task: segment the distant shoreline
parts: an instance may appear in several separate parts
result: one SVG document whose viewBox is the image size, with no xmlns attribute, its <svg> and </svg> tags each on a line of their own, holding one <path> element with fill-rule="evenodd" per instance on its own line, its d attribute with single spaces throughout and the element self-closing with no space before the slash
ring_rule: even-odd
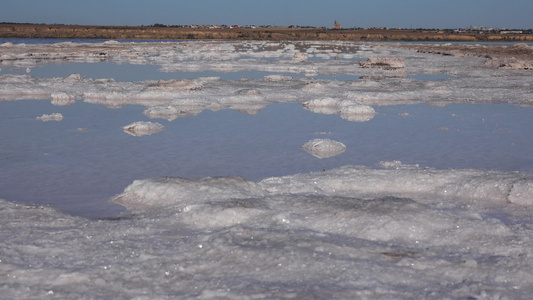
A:
<svg viewBox="0 0 533 300">
<path fill-rule="evenodd" d="M 294 40 L 322 41 L 327 40 L 354 41 L 443 41 L 486 42 L 533 42 L 533 34 L 525 33 L 502 33 L 456 32 L 441 30 L 415 30 L 393 29 L 334 29 L 312 28 L 291 28 L 279 27 L 259 28 L 215 29 L 157 26 L 94 26 L 72 25 L 20 24 L 1 23 L 0 28 L 0 38 L 8 38 L 79 39 L 166 40 L 271 40 L 275 41 Z"/>
</svg>

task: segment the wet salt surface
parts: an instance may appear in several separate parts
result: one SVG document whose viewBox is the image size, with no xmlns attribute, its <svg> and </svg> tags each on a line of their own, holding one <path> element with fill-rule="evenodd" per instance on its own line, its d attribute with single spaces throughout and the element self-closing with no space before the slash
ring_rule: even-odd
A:
<svg viewBox="0 0 533 300">
<path fill-rule="evenodd" d="M 96 55 L 68 43 L 13 51 L 10 44 L 0 46 L 3 68 L 30 68 L 30 76 L 0 76 L 0 98 L 15 100 L 0 102 L 0 198 L 0 221 L 0 294 L 5 298 L 43 299 L 222 298 L 233 299 L 314 298 L 409 298 L 522 299 L 531 296 L 533 284 L 533 178 L 531 150 L 531 76 L 529 72 L 485 67 L 481 58 L 438 56 L 401 50 L 376 49 L 367 44 L 246 42 L 229 43 L 127 44 L 96 44 Z M 181 81 L 168 80 L 133 83 L 129 73 L 121 81 L 85 79 L 78 75 L 67 76 L 69 65 L 42 65 L 42 57 L 81 63 L 101 61 L 101 50 L 115 63 L 93 63 L 98 67 L 82 76 L 111 78 L 119 69 L 158 76 L 196 75 L 253 72 L 289 75 L 243 80 L 209 78 Z M 405 69 L 364 68 L 356 62 L 334 61 L 338 52 L 342 60 L 370 57 L 405 59 Z M 309 141 L 328 141 L 322 160 L 301 147 Z M 347 74 L 361 79 L 317 79 L 311 77 Z M 291 59 L 305 57 L 300 53 L 315 54 L 302 63 Z M 61 74 L 59 78 L 49 78 L 53 68 Z M 53 207 L 28 205 L 20 202 L 48 204 Z M 111 198 L 129 210 L 107 201 Z M 83 65 L 75 74 L 91 68 Z"/>
<path fill-rule="evenodd" d="M 418 80 L 433 81 L 450 79 L 454 77 L 452 76 L 447 74 L 441 73 L 437 73 L 439 74 L 421 74 L 407 75 L 406 78 L 410 78 Z"/>
<path fill-rule="evenodd" d="M 109 216 L 117 210 L 106 202 L 135 179 L 165 177 L 197 178 L 211 176 L 239 176 L 255 181 L 268 177 L 329 169 L 347 165 L 363 165 L 375 168 L 380 161 L 398 160 L 408 164 L 419 164 L 440 169 L 455 168 L 470 168 L 533 173 L 533 157 L 528 150 L 533 149 L 533 109 L 509 105 L 457 104 L 444 107 L 433 107 L 426 104 L 378 107 L 376 116 L 368 122 L 351 122 L 334 115 L 315 114 L 294 103 L 269 105 L 254 116 L 228 109 L 214 112 L 207 110 L 197 115 L 177 119 L 171 122 L 158 120 L 167 128 L 151 136 L 133 137 L 123 133 L 122 127 L 139 120 L 151 121 L 142 112 L 141 106 L 128 106 L 118 109 L 109 109 L 102 106 L 80 102 L 64 107 L 57 107 L 46 101 L 26 101 L 0 102 L 1 113 L 2 167 L 1 198 L 52 205 L 72 214 L 93 217 Z M 315 138 L 328 138 L 345 144 L 347 148 L 342 154 L 323 160 L 318 160 L 301 149 L 302 145 Z M 35 116 L 59 111 L 64 117 L 63 121 L 52 124 L 37 120 Z"/>
</svg>

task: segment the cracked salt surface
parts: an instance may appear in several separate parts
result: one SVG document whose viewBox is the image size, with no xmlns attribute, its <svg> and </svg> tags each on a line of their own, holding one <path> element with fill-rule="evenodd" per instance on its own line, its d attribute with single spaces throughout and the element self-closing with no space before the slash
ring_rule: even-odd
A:
<svg viewBox="0 0 533 300">
<path fill-rule="evenodd" d="M 272 42 L 125 43 L 108 42 L 88 45 L 72 43 L 49 45 L 0 45 L 0 68 L 31 68 L 29 73 L 0 75 L 0 99 L 9 100 L 0 102 L 0 197 L 11 201 L 0 200 L 0 293 L 7 298 L 133 298 L 145 295 L 157 298 L 413 298 L 527 298 L 533 291 L 532 244 L 533 162 L 529 149 L 533 149 L 530 71 L 487 68 L 481 58 L 440 56 L 399 49 L 386 49 L 368 44 L 321 42 L 280 43 Z M 42 63 L 59 59 L 84 64 L 104 59 L 110 76 L 116 63 L 150 69 L 150 74 L 162 73 L 162 77 L 116 80 L 109 76 L 70 75 L 35 76 Z M 319 160 L 300 147 L 313 139 L 338 141 L 347 147 L 343 153 Z M 391 70 L 378 65 L 362 68 L 360 62 L 372 56 L 405 60 L 405 68 Z M 131 136 L 122 130 L 130 124 L 158 124 L 165 128 L 145 136 Z M 218 75 L 227 72 L 268 72 L 264 77 L 229 79 Z M 218 72 L 216 76 L 177 79 L 172 72 Z M 60 112 L 62 122 L 43 122 L 35 118 Z M 315 78 L 347 73 L 360 79 Z M 70 214 L 46 207 L 19 203 L 32 202 L 62 209 Z"/>
</svg>

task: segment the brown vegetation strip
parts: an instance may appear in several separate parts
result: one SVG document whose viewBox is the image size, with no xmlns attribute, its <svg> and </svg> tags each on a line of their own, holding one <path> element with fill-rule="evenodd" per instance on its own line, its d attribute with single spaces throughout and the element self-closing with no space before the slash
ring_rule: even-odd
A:
<svg viewBox="0 0 533 300">
<path fill-rule="evenodd" d="M 137 39 L 170 40 L 195 39 L 204 40 L 216 39 L 229 40 L 338 40 L 361 41 L 495 41 L 528 42 L 533 41 L 533 34 L 504 34 L 472 33 L 452 33 L 447 31 L 427 30 L 401 30 L 367 29 L 354 30 L 350 29 L 337 30 L 317 28 L 280 28 L 230 29 L 203 29 L 175 27 L 142 26 L 138 27 L 116 26 L 49 25 L 39 24 L 15 24 L 1 23 L 0 28 L 0 38 L 47 38 L 70 39 Z"/>
</svg>

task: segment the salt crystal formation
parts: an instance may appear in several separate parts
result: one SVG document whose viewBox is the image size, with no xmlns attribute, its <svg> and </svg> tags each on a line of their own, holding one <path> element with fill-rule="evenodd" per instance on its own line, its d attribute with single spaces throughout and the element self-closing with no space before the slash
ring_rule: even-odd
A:
<svg viewBox="0 0 533 300">
<path fill-rule="evenodd" d="M 60 113 L 55 113 L 51 114 L 43 114 L 42 116 L 35 118 L 38 120 L 40 120 L 44 122 L 53 121 L 62 121 L 63 119 L 63 115 Z"/>
<path fill-rule="evenodd" d="M 161 43 L 92 43 L 88 44 L 76 43 L 43 44 L 39 45 L 7 44 L 0 48 L 0 67 L 31 67 L 49 62 L 101 62 L 103 52 L 107 60 L 116 63 L 159 64 L 162 72 L 198 72 L 207 71 L 224 72 L 257 71 L 274 73 L 263 78 L 232 81 L 203 77 L 193 79 L 147 80 L 139 82 L 118 82 L 108 78 L 92 79 L 73 74 L 65 78 L 38 78 L 27 75 L 13 74 L 0 75 L 0 99 L 7 100 L 38 99 L 53 99 L 56 104 L 70 103 L 65 97 L 113 107 L 120 107 L 130 104 L 138 104 L 150 107 L 170 102 L 185 95 L 198 99 L 207 99 L 206 108 L 221 109 L 230 107 L 224 101 L 231 103 L 236 90 L 247 89 L 258 89 L 261 93 L 260 97 L 247 99 L 267 103 L 292 102 L 306 101 L 309 97 L 347 99 L 366 105 L 389 105 L 419 103 L 454 103 L 473 102 L 527 104 L 531 102 L 531 88 L 529 75 L 531 61 L 522 57 L 500 56 L 488 60 L 484 57 L 430 54 L 401 48 L 402 44 L 377 44 L 321 42 L 296 42 L 298 49 L 292 44 L 272 42 L 250 42 Z M 412 80 L 404 77 L 424 73 L 445 73 L 454 77 L 442 82 Z M 345 81 L 311 79 L 306 76 L 326 75 L 333 76 L 339 74 L 359 76 L 359 80 L 351 82 Z M 325 61 L 309 60 L 302 64 L 291 59 L 305 53 L 310 58 L 319 58 Z M 469 49 L 483 49 L 486 53 L 490 47 L 482 45 L 470 45 Z M 531 51 L 530 46 L 522 45 L 509 50 Z M 424 45 L 439 50 L 439 45 Z M 344 52 L 331 48 L 345 48 Z M 345 59 L 332 62 L 335 57 Z M 241 52 L 241 46 L 250 50 Z M 414 48 L 423 46 L 410 44 Z M 277 59 L 273 64 L 269 59 Z"/>
<path fill-rule="evenodd" d="M 135 136 L 139 136 L 150 135 L 158 132 L 164 129 L 166 127 L 158 123 L 139 121 L 140 122 L 135 122 L 126 126 L 122 127 L 123 131 L 131 135 Z"/>
<path fill-rule="evenodd" d="M 375 115 L 375 110 L 371 106 L 360 104 L 355 101 L 347 99 L 345 100 L 337 99 L 330 97 L 324 97 L 302 102 L 303 107 L 316 113 L 329 114 L 339 114 L 344 119 L 355 122 L 365 122 L 371 120 Z"/>
<path fill-rule="evenodd" d="M 264 192 L 256 183 L 246 180 L 240 177 L 225 177 L 213 178 L 209 177 L 207 178 L 197 179 L 167 178 L 148 180 L 137 180 L 125 189 L 123 194 L 117 196 L 113 201 L 134 210 L 140 210 L 150 208 L 156 205 L 161 207 L 168 206 L 180 206 L 184 208 L 200 199 L 207 201 L 215 201 L 226 198 L 237 199 L 245 199 L 264 196 Z M 154 195 L 158 195 L 156 202 L 146 201 Z"/>
<path fill-rule="evenodd" d="M 533 62 L 530 60 L 522 60 L 511 58 L 509 59 L 487 59 L 483 64 L 483 66 L 489 67 L 493 67 L 505 69 L 518 70 L 533 70 Z"/>
<path fill-rule="evenodd" d="M 308 59 L 308 55 L 305 53 L 295 53 L 293 57 L 292 58 L 293 61 L 302 62 L 307 61 Z"/>
<path fill-rule="evenodd" d="M 195 80 L 177 79 L 172 79 L 170 80 L 160 80 L 153 84 L 148 85 L 145 89 L 145 91 L 166 91 L 164 92 L 173 91 L 187 91 L 200 90 L 203 86 Z"/>
<path fill-rule="evenodd" d="M 347 106 L 343 106 L 340 111 L 340 115 L 343 119 L 354 122 L 365 122 L 370 120 L 374 118 L 375 114 L 375 110 L 371 106 L 365 105 L 349 105 Z"/>
<path fill-rule="evenodd" d="M 66 93 L 61 92 L 59 93 L 52 93 L 51 96 L 51 102 L 53 105 L 62 106 L 69 105 L 75 103 L 75 97 Z"/>
<path fill-rule="evenodd" d="M 78 82 L 83 80 L 84 79 L 80 74 L 74 73 L 76 74 L 71 74 L 64 79 L 63 81 L 66 82 Z"/>
<path fill-rule="evenodd" d="M 313 139 L 304 144 L 302 147 L 305 151 L 320 159 L 332 157 L 338 155 L 342 153 L 346 150 L 346 146 L 343 143 L 328 139 Z"/>
<path fill-rule="evenodd" d="M 362 61 L 361 60 L 360 65 L 365 68 L 377 67 L 389 70 L 402 69 L 406 67 L 404 59 L 394 58 L 386 58 L 370 57 L 366 61 Z"/>
<path fill-rule="evenodd" d="M 399 161 L 381 161 L 380 165 L 384 169 L 373 169 L 361 166 L 346 166 L 326 171 L 267 178 L 256 183 L 239 177 L 210 177 L 197 179 L 166 178 L 137 180 L 125 189 L 123 193 L 112 200 L 133 210 L 143 210 L 161 207 L 175 206 L 181 209 L 185 206 L 200 202 L 216 202 L 234 199 L 262 198 L 269 195 L 311 195 L 351 197 L 369 197 L 378 198 L 383 196 L 406 197 L 428 204 L 444 200 L 490 206 L 497 204 L 514 204 L 528 207 L 533 206 L 533 178 L 529 175 L 513 172 L 506 172 L 465 169 L 438 170 L 431 168 L 403 164 Z M 315 149 L 345 149 L 344 144 L 331 140 L 317 139 L 308 142 L 305 146 Z"/>
</svg>

